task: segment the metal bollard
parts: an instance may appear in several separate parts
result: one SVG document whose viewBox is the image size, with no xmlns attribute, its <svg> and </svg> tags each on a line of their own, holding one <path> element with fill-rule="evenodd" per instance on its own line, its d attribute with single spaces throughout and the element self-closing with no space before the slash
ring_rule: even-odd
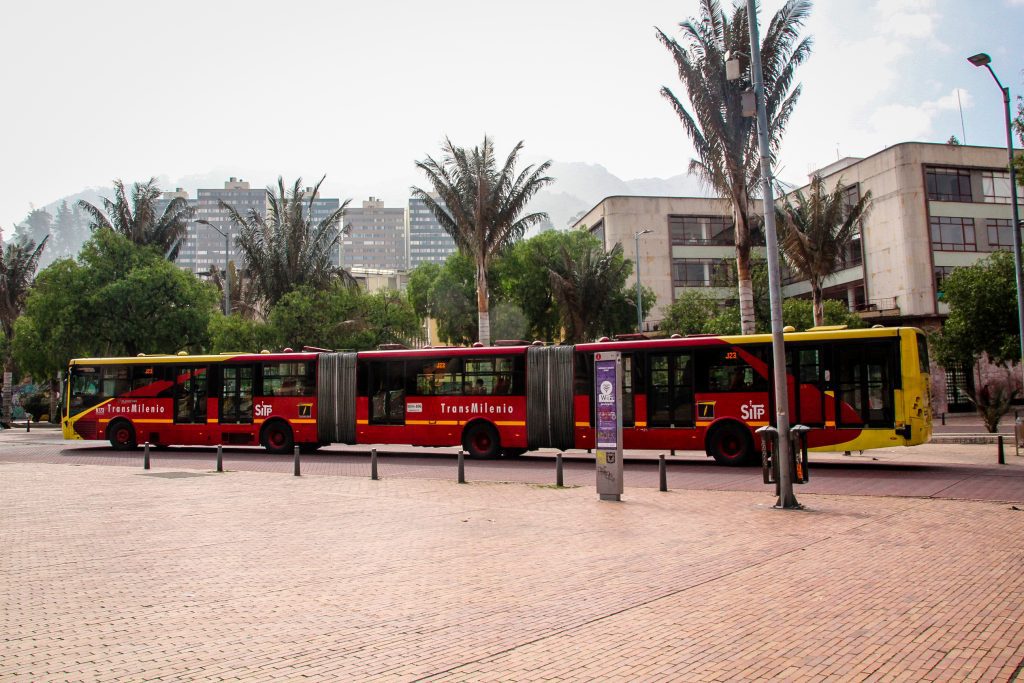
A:
<svg viewBox="0 0 1024 683">
<path fill-rule="evenodd" d="M 144 470 L 150 470 L 150 445 L 148 441 L 144 443 L 144 451 L 143 466 Z"/>
<path fill-rule="evenodd" d="M 373 448 L 371 451 L 371 480 L 378 480 L 378 458 L 377 449 Z"/>
<path fill-rule="evenodd" d="M 664 454 L 659 454 L 659 490 L 662 492 L 668 492 L 667 477 L 667 472 L 665 456 Z"/>
<path fill-rule="evenodd" d="M 675 448 L 670 450 L 670 455 L 673 456 L 677 455 L 676 454 Z"/>
<path fill-rule="evenodd" d="M 301 476 L 300 469 L 300 448 L 297 444 L 294 448 L 294 476 Z"/>
<path fill-rule="evenodd" d="M 998 464 L 1003 465 L 1005 464 L 1004 443 L 1004 436 L 999 434 L 998 439 Z"/>
<path fill-rule="evenodd" d="M 560 451 L 556 455 L 556 486 L 560 488 L 564 486 L 563 467 L 563 455 Z"/>
<path fill-rule="evenodd" d="M 946 425 L 946 413 L 944 412 L 942 413 L 941 414 L 941 425 L 944 426 Z"/>
<path fill-rule="evenodd" d="M 217 448 L 216 469 L 217 472 L 223 472 L 222 446 L 222 445 L 218 444 Z"/>
<path fill-rule="evenodd" d="M 30 432 L 30 424 L 32 419 L 32 415 L 30 414 L 26 414 L 26 432 Z"/>
<path fill-rule="evenodd" d="M 464 459 L 464 451 L 460 449 L 458 453 L 458 483 L 463 484 L 467 482 L 465 482 Z"/>
</svg>

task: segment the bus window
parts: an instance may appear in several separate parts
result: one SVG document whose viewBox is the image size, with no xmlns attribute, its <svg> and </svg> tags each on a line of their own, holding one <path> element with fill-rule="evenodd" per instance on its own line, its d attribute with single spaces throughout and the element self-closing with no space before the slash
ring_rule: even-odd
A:
<svg viewBox="0 0 1024 683">
<path fill-rule="evenodd" d="M 119 396 L 125 393 L 129 390 L 131 382 L 131 375 L 129 366 L 122 366 L 110 365 L 103 367 L 102 394 L 105 398 L 110 398 Z"/>
<path fill-rule="evenodd" d="M 711 393 L 732 392 L 760 392 L 767 391 L 768 385 L 766 379 L 745 361 L 741 354 L 732 347 L 719 347 L 699 350 L 697 364 L 699 369 L 697 385 L 698 391 Z"/>
<path fill-rule="evenodd" d="M 930 366 L 927 341 L 923 333 L 916 333 L 919 366 L 920 372 L 926 374 L 930 372 Z"/>
<path fill-rule="evenodd" d="M 286 362 L 263 363 L 263 379 L 262 396 L 273 396 L 310 397 L 315 395 L 315 377 L 313 363 L 304 361 L 286 361 Z"/>
<path fill-rule="evenodd" d="M 898 374 L 892 372 L 894 345 L 889 343 L 875 343 L 837 344 L 835 348 L 838 383 L 836 394 L 838 424 L 846 426 L 892 426 L 894 419 L 894 389 L 899 387 Z"/>
<path fill-rule="evenodd" d="M 102 391 L 102 367 L 94 367 L 76 366 L 71 369 L 70 390 L 69 413 L 73 415 L 80 411 L 92 407 L 105 400 Z"/>
<path fill-rule="evenodd" d="M 174 422 L 179 423 L 205 423 L 207 418 L 207 368 L 203 366 L 176 366 L 174 370 L 175 382 L 175 407 Z"/>
<path fill-rule="evenodd" d="M 220 405 L 221 414 L 220 422 L 233 424 L 244 423 L 251 423 L 253 419 L 253 366 L 229 366 L 222 367 L 222 375 Z"/>
<path fill-rule="evenodd" d="M 650 353 L 646 359 L 646 370 L 649 386 L 647 394 L 648 427 L 678 427 L 693 426 L 694 420 L 693 362 L 690 352 Z"/>
<path fill-rule="evenodd" d="M 371 424 L 405 424 L 405 392 L 406 386 L 405 363 L 401 360 L 395 361 L 374 361 L 369 364 L 370 413 L 369 420 Z"/>
</svg>

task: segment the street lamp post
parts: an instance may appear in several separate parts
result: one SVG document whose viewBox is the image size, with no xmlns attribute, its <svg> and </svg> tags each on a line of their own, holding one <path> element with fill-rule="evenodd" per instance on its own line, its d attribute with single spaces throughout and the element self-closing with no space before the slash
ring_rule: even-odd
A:
<svg viewBox="0 0 1024 683">
<path fill-rule="evenodd" d="M 1011 195 L 1012 219 L 1012 230 L 1018 314 L 1018 326 L 1022 356 L 1020 364 L 1024 372 L 1024 273 L 1022 273 L 1022 257 L 1021 228 L 1019 214 L 1017 188 L 1014 165 L 1014 157 L 1011 122 L 1011 103 L 1009 87 L 1004 87 L 990 66 L 991 58 L 986 53 L 980 53 L 967 58 L 970 63 L 977 67 L 985 66 L 992 76 L 1003 95 L 1005 114 L 1005 121 Z"/>
<path fill-rule="evenodd" d="M 198 220 L 197 222 L 211 228 L 224 237 L 225 241 L 225 265 L 224 288 L 224 315 L 229 317 L 231 308 L 230 301 L 230 283 L 229 260 L 229 234 L 230 230 L 226 233 L 208 221 L 206 220 Z"/>
<path fill-rule="evenodd" d="M 782 319 L 782 300 L 774 201 L 771 179 L 772 173 L 764 89 L 755 0 L 747 0 L 747 7 L 751 53 L 751 69 L 757 117 L 757 130 L 760 159 L 762 192 L 765 226 L 770 298 L 774 387 L 775 393 L 776 427 L 778 431 L 778 474 L 779 496 L 776 507 L 786 509 L 801 508 L 794 494 L 790 470 L 790 424 L 787 376 Z"/>
<path fill-rule="evenodd" d="M 642 333 L 643 317 L 642 309 L 641 286 L 640 272 L 639 243 L 640 237 L 644 235 L 653 233 L 652 229 L 642 229 L 642 230 L 634 232 L 636 264 L 636 298 L 637 320 L 637 333 Z"/>
</svg>

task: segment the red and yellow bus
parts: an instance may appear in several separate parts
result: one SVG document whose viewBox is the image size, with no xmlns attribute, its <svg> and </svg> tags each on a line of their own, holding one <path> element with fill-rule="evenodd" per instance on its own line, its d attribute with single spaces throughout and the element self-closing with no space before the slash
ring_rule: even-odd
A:
<svg viewBox="0 0 1024 683">
<path fill-rule="evenodd" d="M 317 446 L 316 370 L 318 353 L 301 353 L 152 356 L 76 359 L 70 362 L 64 393 L 62 426 L 65 439 L 107 439 L 115 449 L 130 449 L 145 441 L 157 446 L 176 445 L 261 445 L 276 453 L 290 452 L 294 445 Z"/>
<path fill-rule="evenodd" d="M 754 463 L 757 453 L 754 429 L 768 424 L 774 413 L 769 335 L 748 336 L 696 336 L 667 339 L 617 339 L 573 346 L 526 344 L 334 353 L 179 357 L 72 361 L 65 435 L 69 438 L 108 438 L 116 445 L 132 445 L 142 433 L 152 443 L 246 443 L 284 452 L 296 442 L 311 447 L 325 443 L 461 446 L 473 457 L 513 455 L 540 448 L 594 448 L 592 376 L 595 352 L 617 350 L 623 355 L 623 441 L 626 449 L 701 450 L 725 465 Z M 914 328 L 820 329 L 786 335 L 791 422 L 810 426 L 809 445 L 813 450 L 851 450 L 924 443 L 930 438 L 931 421 L 927 350 L 923 334 Z M 103 394 L 102 413 L 91 419 L 95 427 L 77 427 L 84 413 L 74 413 L 74 391 L 84 376 L 94 376 L 98 368 L 131 367 L 133 378 L 147 362 L 172 368 L 161 388 L 147 391 L 165 396 L 164 428 L 152 430 L 135 420 L 126 408 L 149 400 L 134 391 L 122 394 L 115 387 Z M 267 393 L 267 365 L 306 362 L 302 395 L 284 399 Z M 200 432 L 194 410 L 187 426 L 179 419 L 178 400 L 188 394 L 186 374 L 205 368 L 206 425 Z M 242 371 L 252 385 L 252 414 L 223 406 L 243 394 L 233 389 Z"/>
</svg>

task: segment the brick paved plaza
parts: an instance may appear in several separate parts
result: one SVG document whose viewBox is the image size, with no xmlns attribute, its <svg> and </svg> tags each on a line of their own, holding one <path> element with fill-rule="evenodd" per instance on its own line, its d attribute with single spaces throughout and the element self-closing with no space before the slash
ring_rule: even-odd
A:
<svg viewBox="0 0 1024 683">
<path fill-rule="evenodd" d="M 83 465 L 0 462 L 0 632 L 0 680 L 595 680 L 1013 680 L 1024 657 L 1024 514 L 1007 503 L 896 497 L 800 495 L 808 511 L 775 511 L 768 492 L 627 489 L 623 503 L 598 502 L 593 487 L 558 489 L 534 485 L 332 476 L 295 476 L 257 472 L 209 472 Z"/>
</svg>

